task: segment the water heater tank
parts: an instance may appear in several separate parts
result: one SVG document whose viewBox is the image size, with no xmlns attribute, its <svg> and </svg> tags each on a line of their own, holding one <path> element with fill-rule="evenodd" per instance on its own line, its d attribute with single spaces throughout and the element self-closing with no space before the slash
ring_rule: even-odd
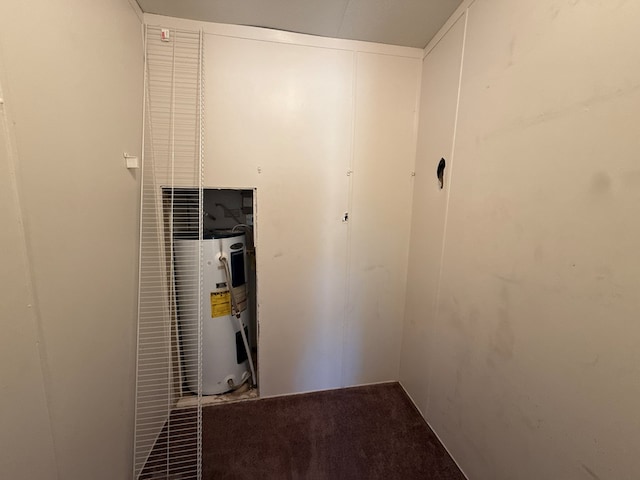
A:
<svg viewBox="0 0 640 480">
<path fill-rule="evenodd" d="M 244 233 L 230 232 L 215 232 L 212 238 L 200 239 L 175 239 L 174 246 L 175 279 L 182 367 L 184 382 L 192 392 L 198 393 L 198 321 L 202 322 L 201 350 L 202 356 L 202 394 L 207 395 L 223 393 L 241 385 L 250 377 L 248 357 L 240 331 L 239 321 L 232 315 L 232 293 L 235 299 L 245 333 L 249 338 L 249 314 L 247 298 L 247 277 L 246 245 Z M 231 282 L 229 286 L 224 264 L 220 260 L 221 256 L 227 257 Z M 202 289 L 200 289 L 200 271 L 202 275 Z M 200 257 L 200 244 L 202 248 L 202 261 Z"/>
</svg>

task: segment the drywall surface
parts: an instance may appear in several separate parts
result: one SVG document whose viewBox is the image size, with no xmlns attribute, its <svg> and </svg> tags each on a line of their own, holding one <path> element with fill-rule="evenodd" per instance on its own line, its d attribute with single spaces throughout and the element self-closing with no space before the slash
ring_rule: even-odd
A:
<svg viewBox="0 0 640 480">
<path fill-rule="evenodd" d="M 354 153 L 350 215 L 347 315 L 344 358 L 344 384 L 350 385 L 398 379 L 408 252 L 417 116 L 417 93 L 420 77 L 420 62 L 412 58 L 379 55 L 361 52 L 356 56 L 356 66 Z"/>
<path fill-rule="evenodd" d="M 515 2 L 478 0 L 469 7 L 459 105 L 444 252 L 433 341 L 405 345 L 405 349 L 429 348 L 427 387 L 415 386 L 417 374 L 403 373 L 409 392 L 465 472 L 473 479 L 637 479 L 640 448 L 640 343 L 639 305 L 640 257 L 635 253 L 640 242 L 640 170 L 638 165 L 640 94 L 640 69 L 637 37 L 640 9 L 638 2 L 536 1 Z M 412 250 L 410 263 L 418 258 Z"/>
<path fill-rule="evenodd" d="M 404 386 L 411 394 L 419 409 L 424 413 L 426 409 L 428 377 L 432 367 L 429 363 L 430 348 L 435 340 L 434 333 L 437 304 L 438 282 L 440 275 L 447 202 L 450 190 L 450 180 L 454 165 L 452 156 L 461 63 L 461 57 L 465 28 L 464 15 L 452 27 L 447 34 L 423 60 L 420 106 L 420 116 L 415 168 L 416 172 L 413 200 L 410 243 L 410 260 L 408 268 L 406 298 L 406 316 L 402 341 L 400 378 Z M 444 181 L 442 189 L 437 174 L 437 169 L 441 159 L 445 160 Z"/>
<path fill-rule="evenodd" d="M 14 200 L 2 203 L 3 227 L 2 249 L 6 255 L 2 276 L 3 312 L 3 354 L 13 357 L 2 362 L 2 416 L 12 415 L 6 428 L 0 429 L 2 478 L 130 479 L 132 453 L 138 210 L 139 194 L 137 177 L 124 167 L 123 151 L 140 154 L 142 89 L 142 58 L 140 22 L 127 0 L 92 2 L 55 0 L 26 4 L 13 0 L 0 5 L 0 41 L 3 59 L 4 98 L 15 148 L 11 157 L 16 169 L 18 198 L 3 173 L 3 192 Z M 24 236 L 18 223 L 22 215 Z"/>
<path fill-rule="evenodd" d="M 206 51 L 207 65 L 214 67 L 208 72 L 206 85 L 208 138 L 206 148 L 205 185 L 248 184 L 257 186 L 256 238 L 259 317 L 259 376 L 261 392 L 265 395 L 337 387 L 341 386 L 341 358 L 344 303 L 347 226 L 340 221 L 347 207 L 350 124 L 351 66 L 352 53 L 348 52 L 221 37 L 207 37 Z M 244 174 L 234 175 L 239 168 L 245 170 Z"/>
<path fill-rule="evenodd" d="M 394 227 L 401 231 L 408 229 L 408 214 L 394 220 L 389 211 L 408 211 L 412 151 L 404 146 L 411 143 L 419 67 L 418 59 L 371 54 L 364 62 L 357 62 L 353 51 L 209 36 L 205 46 L 208 67 L 205 86 L 207 125 L 205 184 L 212 186 L 257 186 L 257 258 L 259 321 L 259 376 L 262 396 L 322 389 L 395 378 L 398 368 L 399 341 L 377 333 L 401 330 L 402 311 L 396 307 L 405 294 L 397 287 L 406 268 L 407 248 L 405 238 L 395 237 L 385 245 L 393 252 L 376 262 L 382 278 L 361 273 L 372 264 L 356 266 L 346 273 L 354 258 L 348 253 L 371 254 L 373 245 L 381 245 Z M 377 125 L 366 125 L 367 118 L 354 113 L 355 98 L 368 78 L 380 100 L 380 109 L 389 106 L 388 98 L 410 99 L 381 113 Z M 372 190 L 400 184 L 406 191 L 388 198 L 387 210 L 379 210 L 380 201 L 370 204 L 357 179 L 369 179 Z M 369 287 L 357 301 L 382 304 L 384 314 L 369 317 L 345 296 L 345 291 Z M 363 136 L 387 138 L 386 149 L 367 159 L 358 149 L 364 142 Z M 391 350 L 389 363 L 369 361 L 378 352 Z M 379 229 L 382 234 L 363 241 L 361 234 L 364 228 Z M 354 330 L 371 321 L 371 330 L 357 336 Z M 353 178 L 353 208 L 350 212 L 350 182 Z M 387 67 L 395 62 L 400 70 L 391 74 Z M 397 146 L 396 156 L 389 155 L 390 144 Z M 378 297 L 379 289 L 389 293 L 386 297 Z M 344 213 L 351 215 L 347 223 L 342 221 Z M 394 170 L 390 180 L 384 175 Z M 358 365 L 366 358 L 367 366 Z M 393 121 L 401 124 L 394 130 Z"/>
<path fill-rule="evenodd" d="M 57 478 L 51 429 L 38 347 L 38 335 L 30 284 L 29 268 L 25 250 L 23 226 L 18 202 L 15 178 L 15 161 L 9 124 L 4 105 L 0 103 L 0 221 L 3 226 L 0 230 L 0 248 L 3 253 L 3 273 L 0 277 L 0 315 L 3 332 L 0 338 L 0 436 L 0 478 L 29 479 L 35 478 L 50 479 Z M 0 75 L 4 76 L 2 66 L 0 62 Z M 4 98 L 0 85 L 0 99 Z"/>
<path fill-rule="evenodd" d="M 398 374 L 407 257 L 417 101 L 421 56 L 420 50 L 212 24 L 197 24 L 204 29 L 205 161 L 205 187 L 256 188 L 256 240 L 259 317 L 259 384 L 262 397 L 396 379 Z M 144 16 L 147 23 L 192 28 L 196 24 L 157 16 Z"/>
</svg>

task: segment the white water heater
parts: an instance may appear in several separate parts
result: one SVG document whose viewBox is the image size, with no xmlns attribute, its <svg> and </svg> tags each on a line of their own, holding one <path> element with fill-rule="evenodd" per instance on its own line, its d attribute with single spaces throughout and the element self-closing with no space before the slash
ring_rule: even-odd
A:
<svg viewBox="0 0 640 480">
<path fill-rule="evenodd" d="M 207 395 L 223 393 L 238 387 L 250 378 L 249 354 L 245 347 L 245 341 L 249 336 L 249 313 L 247 297 L 247 277 L 246 245 L 244 232 L 214 232 L 213 238 L 200 239 L 176 239 L 174 245 L 174 259 L 179 326 L 181 344 L 183 373 L 186 385 L 194 393 L 198 391 L 197 321 L 202 320 L 201 352 L 202 356 L 202 394 Z M 198 307 L 197 299 L 200 280 L 200 266 L 202 266 L 202 288 L 199 302 L 200 320 L 197 315 Z M 200 241 L 202 245 L 202 264 L 199 253 Z M 241 323 L 245 333 L 244 340 L 240 330 Z M 231 313 L 239 312 L 239 319 Z"/>
</svg>

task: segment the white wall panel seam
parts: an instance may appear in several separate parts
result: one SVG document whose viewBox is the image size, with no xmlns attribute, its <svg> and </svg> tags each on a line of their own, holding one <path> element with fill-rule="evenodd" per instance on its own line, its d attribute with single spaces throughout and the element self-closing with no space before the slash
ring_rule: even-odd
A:
<svg viewBox="0 0 640 480">
<path fill-rule="evenodd" d="M 0 98 L 3 98 L 3 102 L 0 106 L 2 127 L 5 136 L 8 161 L 11 172 L 11 177 L 10 181 L 13 185 L 13 192 L 19 226 L 18 227 L 22 248 L 20 254 L 23 259 L 25 270 L 27 274 L 25 279 L 27 283 L 26 287 L 31 301 L 31 318 L 36 328 L 36 343 L 39 359 L 40 370 L 43 380 L 43 390 L 51 440 L 56 468 L 56 477 L 60 479 L 60 473 L 50 405 L 51 399 L 51 377 L 43 331 L 42 320 L 35 283 L 35 274 L 33 265 L 31 261 L 32 255 L 32 250 L 29 238 L 29 230 L 28 221 L 22 206 L 18 163 L 19 157 L 14 129 L 10 120 L 10 112 L 3 88 L 7 84 L 4 74 L 3 56 L 0 44 Z"/>
<path fill-rule="evenodd" d="M 350 110 L 351 114 L 351 130 L 349 150 L 348 156 L 349 160 L 349 164 L 345 173 L 348 177 L 347 210 L 349 216 L 351 213 L 353 202 L 353 184 L 355 148 L 356 120 L 356 113 L 357 105 L 356 101 L 357 91 L 357 84 L 358 52 L 354 51 L 352 57 L 352 83 L 351 106 Z M 348 326 L 351 285 L 351 237 L 352 230 L 350 221 L 346 225 L 347 230 L 346 241 L 344 310 L 341 353 L 341 372 L 340 385 L 345 387 L 345 372 L 346 368 L 345 353 L 347 348 L 349 327 Z"/>
<path fill-rule="evenodd" d="M 416 168 L 417 162 L 418 145 L 420 118 L 420 110 L 422 85 L 423 67 L 424 63 L 422 59 L 419 64 L 419 73 L 416 78 L 415 94 L 415 106 L 413 128 L 413 135 L 414 139 L 412 148 L 411 157 L 413 159 L 410 172 L 406 172 L 410 175 L 409 210 L 408 212 L 409 224 L 408 234 L 405 240 L 405 249 L 404 266 L 405 270 L 403 291 L 405 295 L 402 297 L 401 324 L 400 347 L 397 353 L 397 365 L 396 378 L 399 383 L 402 364 L 402 353 L 404 342 L 404 330 L 406 326 L 405 322 L 407 306 L 406 302 L 408 287 L 409 264 L 411 249 L 411 236 L 413 212 Z"/>
<path fill-rule="evenodd" d="M 142 24 L 144 21 L 144 13 L 139 5 L 136 0 L 127 0 L 130 5 L 132 9 Z"/>
<path fill-rule="evenodd" d="M 469 8 L 476 0 L 464 0 L 461 4 L 445 23 L 442 27 L 427 44 L 424 49 L 423 60 L 440 42 L 463 15 L 466 15 Z"/>
<path fill-rule="evenodd" d="M 448 175 L 445 175 L 446 189 L 446 201 L 443 228 L 443 235 L 438 274 L 436 294 L 434 309 L 434 323 L 433 334 L 434 340 L 437 336 L 438 328 L 438 323 L 441 289 L 441 281 L 444 268 L 444 261 L 447 242 L 447 231 L 449 212 L 449 206 L 453 181 L 453 171 L 456 139 L 460 101 L 460 97 L 463 73 L 464 61 L 468 21 L 468 7 L 464 13 L 464 26 L 460 62 L 458 84 L 451 149 L 448 161 Z M 430 360 L 428 364 L 427 385 L 425 416 L 428 416 L 429 410 L 431 387 L 431 381 L 433 366 L 433 352 L 428 352 Z"/>
<path fill-rule="evenodd" d="M 407 238 L 406 259 L 405 257 L 406 269 L 403 308 L 403 315 L 401 345 L 399 353 L 398 368 L 398 382 L 400 380 L 402 365 L 402 353 L 404 349 L 405 339 L 405 329 L 407 329 L 407 324 L 406 320 L 407 312 L 408 284 L 409 268 L 408 268 L 411 255 L 411 241 L 413 226 L 413 214 L 415 186 L 415 178 L 417 162 L 419 134 L 420 118 L 420 108 L 422 93 L 422 79 L 424 71 L 424 60 L 420 62 L 420 71 L 417 77 L 416 91 L 417 91 L 415 107 L 414 122 L 414 138 L 412 155 L 413 159 L 411 189 L 410 195 L 411 199 L 410 205 L 409 216 L 411 222 L 409 226 L 409 234 Z"/>
</svg>

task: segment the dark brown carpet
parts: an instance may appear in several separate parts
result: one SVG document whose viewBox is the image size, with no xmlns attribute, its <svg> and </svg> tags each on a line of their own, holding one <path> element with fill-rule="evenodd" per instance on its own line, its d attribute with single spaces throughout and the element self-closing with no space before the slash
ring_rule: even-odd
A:
<svg viewBox="0 0 640 480">
<path fill-rule="evenodd" d="M 464 477 L 410 401 L 398 383 L 377 385 L 203 407 L 203 480 L 278 479 L 333 480 L 406 479 L 463 480 Z"/>
</svg>

